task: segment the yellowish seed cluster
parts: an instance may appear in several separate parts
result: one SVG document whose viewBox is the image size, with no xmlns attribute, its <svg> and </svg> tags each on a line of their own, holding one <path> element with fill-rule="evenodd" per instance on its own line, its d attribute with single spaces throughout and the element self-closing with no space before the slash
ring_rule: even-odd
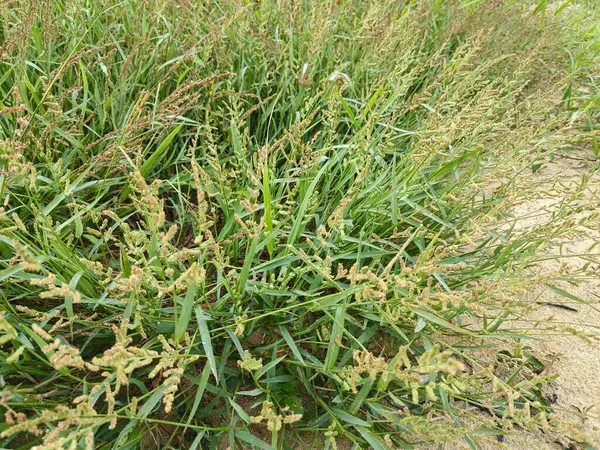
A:
<svg viewBox="0 0 600 450">
<path fill-rule="evenodd" d="M 253 358 L 250 352 L 246 350 L 244 353 L 242 360 L 238 360 L 237 363 L 239 367 L 250 372 L 254 372 L 258 370 L 263 367 L 262 358 L 259 359 Z"/>
<path fill-rule="evenodd" d="M 266 422 L 267 429 L 271 431 L 278 431 L 282 429 L 283 424 L 290 424 L 301 420 L 302 416 L 301 414 L 289 413 L 289 407 L 284 407 L 278 415 L 272 402 L 266 401 L 262 403 L 261 413 L 257 416 L 251 416 L 250 419 L 252 423 L 257 423 Z"/>
</svg>

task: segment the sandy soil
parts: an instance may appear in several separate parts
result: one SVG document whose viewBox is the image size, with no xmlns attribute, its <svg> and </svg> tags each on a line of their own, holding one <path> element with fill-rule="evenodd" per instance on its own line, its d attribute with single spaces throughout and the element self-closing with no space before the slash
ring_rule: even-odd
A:
<svg viewBox="0 0 600 450">
<path fill-rule="evenodd" d="M 506 323 L 505 327 L 530 331 L 539 328 L 538 339 L 523 343 L 533 348 L 532 354 L 546 364 L 545 373 L 558 376 L 544 391 L 545 397 L 553 402 L 553 409 L 559 418 L 576 425 L 596 442 L 596 448 L 600 448 L 600 244 L 600 220 L 594 219 L 585 227 L 579 228 L 580 233 L 569 238 L 557 240 L 542 256 L 534 272 L 539 274 L 565 270 L 565 263 L 573 273 L 586 266 L 591 275 L 582 279 L 577 277 L 555 284 L 573 297 L 567 298 L 547 288 L 537 288 L 524 297 L 523 302 L 532 306 L 524 315 Z M 536 185 L 537 196 L 519 204 L 511 213 L 512 220 L 501 228 L 513 226 L 517 230 L 529 230 L 547 223 L 555 213 L 567 204 L 585 206 L 584 211 L 575 215 L 575 219 L 600 211 L 600 173 L 592 171 L 592 164 L 584 159 L 590 155 L 573 156 L 577 159 L 559 158 L 546 164 L 534 174 L 529 174 L 527 182 Z M 500 443 L 492 439 L 480 446 L 485 450 L 503 448 L 513 450 L 562 450 L 566 447 L 543 435 L 516 429 Z M 496 356 L 484 350 L 477 353 L 481 360 L 495 360 Z M 452 450 L 457 447 L 440 444 L 422 448 Z M 469 410 L 476 415 L 481 414 L 475 410 Z"/>
<path fill-rule="evenodd" d="M 561 328 L 557 333 L 529 343 L 533 347 L 535 355 L 543 361 L 552 361 L 546 370 L 559 376 L 545 391 L 546 396 L 554 401 L 555 410 L 560 417 L 581 425 L 583 430 L 597 442 L 600 449 L 600 346 L 597 339 L 586 340 L 573 334 L 580 333 L 595 337 L 600 336 L 600 268 L 597 257 L 591 258 L 580 255 L 600 253 L 600 247 L 594 247 L 600 240 L 600 225 L 596 219 L 590 227 L 586 227 L 579 236 L 558 242 L 548 251 L 548 255 L 559 255 L 561 259 L 549 259 L 540 263 L 539 270 L 546 273 L 557 269 L 566 262 L 574 268 L 586 266 L 596 275 L 579 282 L 563 282 L 558 284 L 560 288 L 581 300 L 565 298 L 549 289 L 538 289 L 530 293 L 525 301 L 545 304 L 512 325 L 522 327 L 548 318 Z M 595 204 L 600 211 L 600 174 L 592 175 L 585 189 L 578 188 L 586 174 L 590 173 L 590 163 L 579 160 L 560 158 L 548 164 L 536 173 L 533 181 L 540 182 L 540 197 L 519 205 L 514 211 L 514 217 L 523 217 L 516 221 L 517 228 L 530 228 L 545 222 L 560 206 L 565 197 L 581 191 L 577 204 Z M 562 445 L 525 434 L 515 434 L 505 439 L 505 447 L 511 449 L 563 449 Z M 566 305 L 568 309 L 555 306 L 550 304 Z"/>
</svg>

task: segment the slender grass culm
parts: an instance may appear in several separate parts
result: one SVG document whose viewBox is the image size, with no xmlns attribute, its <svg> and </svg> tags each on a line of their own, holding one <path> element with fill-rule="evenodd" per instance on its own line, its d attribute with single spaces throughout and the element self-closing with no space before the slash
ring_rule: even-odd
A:
<svg viewBox="0 0 600 450">
<path fill-rule="evenodd" d="M 568 198 L 554 215 L 530 230 L 511 226 L 510 210 L 539 189 L 525 176 L 558 153 L 585 146 L 597 158 L 598 102 L 593 72 L 600 47 L 571 2 L 362 0 L 173 0 L 4 0 L 0 6 L 0 409 L 0 446 L 15 449 L 284 449 L 307 448 L 402 449 L 497 445 L 513 430 L 546 436 L 573 448 L 594 448 L 595 441 L 574 422 L 558 418 L 542 387 L 554 377 L 526 346 L 542 330 L 513 328 L 510 317 L 531 307 L 522 296 L 535 286 L 580 273 L 533 271 L 541 251 L 562 236 L 574 235 L 597 220 L 596 206 Z M 566 23 L 571 16 L 579 17 L 578 42 L 568 42 Z"/>
</svg>

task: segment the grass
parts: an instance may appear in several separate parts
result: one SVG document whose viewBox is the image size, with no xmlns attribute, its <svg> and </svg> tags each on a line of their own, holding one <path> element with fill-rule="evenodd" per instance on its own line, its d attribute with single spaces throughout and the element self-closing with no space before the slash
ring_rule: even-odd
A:
<svg viewBox="0 0 600 450">
<path fill-rule="evenodd" d="M 572 20 L 572 31 L 563 30 L 571 9 L 543 15 L 516 2 L 480 1 L 198 2 L 86 0 L 12 0 L 0 5 L 0 194 L 3 207 L 0 218 L 0 386 L 2 390 L 0 437 L 5 448 L 362 448 L 417 448 L 429 443 L 461 443 L 477 449 L 481 440 L 498 440 L 516 425 L 573 443 L 592 442 L 570 425 L 557 420 L 540 387 L 551 379 L 526 345 L 533 335 L 504 326 L 510 314 L 523 309 L 522 293 L 535 284 L 553 284 L 550 277 L 529 274 L 541 249 L 587 222 L 573 219 L 582 208 L 566 206 L 547 222 L 527 232 L 497 225 L 510 220 L 510 207 L 536 190 L 520 176 L 555 155 L 582 146 L 597 151 L 597 38 L 587 16 Z M 482 351 L 500 353 L 490 364 L 478 355 Z"/>
</svg>

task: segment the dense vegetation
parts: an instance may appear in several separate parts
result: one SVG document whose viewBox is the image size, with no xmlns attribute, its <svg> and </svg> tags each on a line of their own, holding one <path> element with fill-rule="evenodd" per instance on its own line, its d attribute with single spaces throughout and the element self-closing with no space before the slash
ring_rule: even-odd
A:
<svg viewBox="0 0 600 450">
<path fill-rule="evenodd" d="M 526 347 L 527 331 L 504 326 L 511 313 L 524 306 L 520 296 L 530 285 L 552 283 L 552 276 L 531 275 L 538 251 L 556 237 L 584 224 L 580 207 L 565 207 L 537 229 L 517 231 L 510 226 L 510 207 L 535 189 L 520 177 L 559 153 L 583 145 L 594 154 L 598 98 L 592 71 L 599 48 L 585 14 L 567 28 L 574 5 L 501 1 L 321 1 L 7 0 L 0 7 L 0 377 L 1 443 L 5 448 L 342 448 L 414 448 L 430 442 L 461 442 L 475 449 L 481 439 L 498 440 L 515 425 L 556 436 L 564 442 L 592 442 L 571 424 L 558 421 L 539 387 L 551 378 Z M 499 352 L 490 364 L 479 356 L 481 351 Z"/>
</svg>

